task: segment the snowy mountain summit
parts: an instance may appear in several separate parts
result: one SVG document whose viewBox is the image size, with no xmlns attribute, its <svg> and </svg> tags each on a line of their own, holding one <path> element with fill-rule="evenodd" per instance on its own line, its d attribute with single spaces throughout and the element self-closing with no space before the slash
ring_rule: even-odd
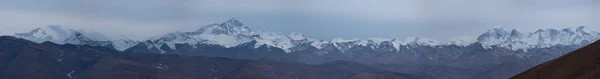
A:
<svg viewBox="0 0 600 79">
<path fill-rule="evenodd" d="M 37 28 L 32 30 L 32 31 L 25 33 L 16 33 L 15 36 L 27 39 L 34 42 L 41 43 L 47 41 L 48 41 L 60 44 L 64 44 L 65 40 L 71 36 L 71 33 L 74 33 L 74 30 L 70 30 L 64 29 L 59 26 L 53 26 L 55 25 L 51 26 L 50 26 L 42 28 Z"/>
<path fill-rule="evenodd" d="M 203 27 L 195 32 L 196 33 L 202 33 L 218 35 L 220 34 L 229 35 L 238 35 L 251 32 L 251 29 L 245 26 L 244 25 L 244 24 L 234 18 L 233 18 L 229 20 L 220 24 L 214 24 Z"/>
<path fill-rule="evenodd" d="M 108 38 L 104 37 L 100 34 L 99 35 L 101 36 L 94 36 L 90 37 L 87 35 L 92 35 L 91 32 L 86 32 L 82 30 L 67 29 L 63 28 L 60 26 L 53 25 L 47 27 L 37 28 L 29 32 L 23 33 L 15 33 L 15 37 L 23 38 L 34 42 L 39 43 L 45 42 L 47 41 L 59 44 L 68 44 L 87 45 L 96 46 L 113 47 L 118 50 L 124 50 L 132 46 L 137 44 L 137 42 L 133 42 L 133 41 L 128 39 L 114 40 L 108 40 Z"/>
<path fill-rule="evenodd" d="M 219 45 L 228 48 L 238 46 L 238 45 L 254 41 L 258 42 L 254 45 L 256 49 L 257 48 L 263 45 L 266 45 L 270 47 L 275 47 L 283 49 L 287 52 L 292 52 L 289 48 L 293 47 L 292 41 L 304 40 L 308 40 L 309 38 L 302 35 L 292 34 L 288 36 L 277 33 L 252 31 L 242 23 L 234 18 L 219 24 L 213 24 L 201 27 L 201 28 L 195 31 L 189 32 L 177 32 L 168 34 L 164 36 L 149 40 L 148 42 L 143 42 L 150 48 L 160 48 L 165 45 L 172 49 L 177 49 L 174 44 L 189 44 L 193 45 L 200 44 L 206 44 Z M 308 38 L 306 39 L 297 39 L 299 38 Z M 159 50 L 162 51 L 164 54 L 164 50 Z"/>
</svg>

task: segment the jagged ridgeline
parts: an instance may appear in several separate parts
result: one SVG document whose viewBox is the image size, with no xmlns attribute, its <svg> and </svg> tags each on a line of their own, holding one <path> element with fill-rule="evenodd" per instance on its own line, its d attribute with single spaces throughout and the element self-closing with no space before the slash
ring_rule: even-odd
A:
<svg viewBox="0 0 600 79">
<path fill-rule="evenodd" d="M 287 35 L 272 32 L 254 31 L 236 19 L 233 18 L 222 23 L 211 24 L 206 26 L 201 26 L 198 30 L 190 32 L 175 32 L 162 36 L 146 40 L 139 40 L 139 41 L 127 39 L 115 40 L 108 40 L 92 39 L 85 35 L 85 31 L 79 30 L 64 29 L 59 26 L 53 26 L 35 29 L 27 33 L 17 33 L 14 36 L 34 41 L 40 43 L 45 41 L 49 41 L 61 44 L 67 43 L 109 47 L 120 51 L 139 52 L 165 53 L 182 54 L 183 52 L 177 49 L 192 51 L 204 47 L 215 48 L 214 52 L 224 51 L 226 49 L 239 49 L 272 51 L 282 53 L 304 53 L 309 52 L 320 55 L 324 55 L 335 52 L 339 52 L 343 54 L 350 53 L 345 56 L 354 56 L 355 52 L 381 52 L 402 53 L 407 50 L 415 50 L 410 48 L 427 47 L 433 48 L 452 47 L 463 48 L 473 45 L 480 44 L 485 49 L 501 48 L 517 51 L 527 52 L 532 49 L 541 48 L 549 48 L 557 46 L 562 46 L 577 45 L 579 46 L 588 44 L 592 41 L 598 39 L 600 34 L 583 26 L 575 28 L 566 28 L 561 30 L 549 29 L 540 30 L 530 33 L 522 33 L 514 29 L 510 29 L 501 27 L 497 27 L 489 30 L 477 38 L 469 39 L 441 41 L 423 38 L 408 38 L 404 40 L 379 38 L 361 39 L 346 40 L 338 38 L 328 41 L 311 38 L 298 33 L 294 33 Z M 197 51 L 197 53 L 187 53 L 183 55 L 198 55 L 204 51 Z M 497 53 L 502 55 L 521 54 L 519 53 Z"/>
</svg>

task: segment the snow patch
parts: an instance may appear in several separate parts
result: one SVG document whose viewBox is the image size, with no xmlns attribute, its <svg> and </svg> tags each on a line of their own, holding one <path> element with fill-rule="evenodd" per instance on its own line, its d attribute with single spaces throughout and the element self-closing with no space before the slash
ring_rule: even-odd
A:
<svg viewBox="0 0 600 79">
<path fill-rule="evenodd" d="M 202 34 L 198 36 L 201 38 L 204 38 L 202 39 L 207 41 L 203 43 L 212 44 L 214 44 L 223 46 L 227 48 L 233 47 L 239 45 L 243 43 L 250 42 L 250 41 L 246 39 L 240 38 L 233 36 L 220 34 L 216 35 L 206 34 Z"/>
<path fill-rule="evenodd" d="M 325 44 L 328 44 L 330 42 L 326 41 L 314 41 L 311 43 L 311 47 L 312 46 L 318 49 L 322 49 L 324 47 L 321 47 Z"/>
<path fill-rule="evenodd" d="M 255 44 L 255 48 L 257 48 L 263 45 L 271 46 L 272 47 L 276 47 L 282 49 L 287 53 L 293 52 L 290 49 L 296 45 L 291 42 L 292 40 L 292 38 L 288 38 L 287 36 L 284 36 L 280 34 L 268 32 L 255 32 L 260 36 L 253 39 L 258 42 Z"/>
<path fill-rule="evenodd" d="M 72 71 L 66 75 L 70 78 L 68 79 L 72 79 L 73 76 L 72 75 L 75 71 L 74 70 Z"/>
<path fill-rule="evenodd" d="M 390 42 L 394 48 L 398 51 L 400 50 L 400 46 L 405 46 L 408 44 L 401 41 L 396 40 L 398 39 L 394 39 Z"/>
<path fill-rule="evenodd" d="M 155 67 L 162 70 L 169 70 L 170 68 L 169 67 L 164 65 L 160 63 L 157 63 L 159 64 Z"/>
</svg>

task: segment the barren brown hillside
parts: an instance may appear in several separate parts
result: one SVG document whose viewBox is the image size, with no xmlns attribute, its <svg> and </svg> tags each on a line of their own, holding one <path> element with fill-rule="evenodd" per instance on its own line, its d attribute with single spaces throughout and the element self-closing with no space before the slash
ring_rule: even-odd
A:
<svg viewBox="0 0 600 79">
<path fill-rule="evenodd" d="M 565 55 L 545 63 L 539 65 L 517 75 L 510 79 L 600 79 L 600 41 L 593 42 L 594 43 Z"/>
</svg>

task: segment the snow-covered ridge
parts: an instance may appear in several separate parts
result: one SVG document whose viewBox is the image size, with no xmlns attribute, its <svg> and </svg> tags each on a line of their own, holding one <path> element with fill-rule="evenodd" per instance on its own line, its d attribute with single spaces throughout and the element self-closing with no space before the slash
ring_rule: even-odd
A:
<svg viewBox="0 0 600 79">
<path fill-rule="evenodd" d="M 53 42 L 59 44 L 76 44 L 83 45 L 102 46 L 111 47 L 111 46 L 118 50 L 122 51 L 133 46 L 137 44 L 139 42 L 135 41 L 126 39 L 116 40 L 111 40 L 101 39 L 104 37 L 100 36 L 96 36 L 92 38 L 91 39 L 88 35 L 92 32 L 86 32 L 82 30 L 67 29 L 63 28 L 60 26 L 52 25 L 52 26 L 37 28 L 29 32 L 23 33 L 15 33 L 15 37 L 23 38 L 37 43 L 47 42 L 45 41 Z"/>
<path fill-rule="evenodd" d="M 503 27 L 496 27 L 487 31 L 478 37 L 464 37 L 457 39 L 442 41 L 433 39 L 421 38 L 407 38 L 403 40 L 396 38 L 391 39 L 387 38 L 349 39 L 335 38 L 331 40 L 321 40 L 313 38 L 297 33 L 285 34 L 272 32 L 258 31 L 254 31 L 236 19 L 233 18 L 222 23 L 216 23 L 200 27 L 198 30 L 189 32 L 174 32 L 161 36 L 139 41 L 127 39 L 113 40 L 101 40 L 88 38 L 85 31 L 80 30 L 64 29 L 59 26 L 53 26 L 35 29 L 26 33 L 16 33 L 15 36 L 31 40 L 40 43 L 45 41 L 49 41 L 61 44 L 67 43 L 92 45 L 101 46 L 111 46 L 118 50 L 122 51 L 142 43 L 149 49 L 154 48 L 162 48 L 166 46 L 173 50 L 177 50 L 176 44 L 188 44 L 194 46 L 198 44 L 204 44 L 217 45 L 229 48 L 234 47 L 251 42 L 256 42 L 253 46 L 256 48 L 263 46 L 279 48 L 288 53 L 295 52 L 294 47 L 308 45 L 319 50 L 329 47 L 333 47 L 342 51 L 348 50 L 358 46 L 364 47 L 368 47 L 372 49 L 377 49 L 380 47 L 390 46 L 397 50 L 401 50 L 401 46 L 448 46 L 452 45 L 459 46 L 468 46 L 474 43 L 479 42 L 485 46 L 499 46 L 515 50 L 522 49 L 526 50 L 530 48 L 540 48 L 549 47 L 557 45 L 571 45 L 582 44 L 582 42 L 589 42 L 598 40 L 600 33 L 583 26 L 575 28 L 568 28 L 560 30 L 550 29 L 539 30 L 535 32 L 522 33 L 516 30 Z M 164 53 L 167 53 L 162 49 L 158 49 Z"/>
<path fill-rule="evenodd" d="M 196 31 L 190 32 L 177 32 L 169 34 L 165 36 L 159 37 L 156 39 L 151 39 L 152 43 L 148 43 L 147 45 L 158 48 L 162 47 L 163 45 L 167 45 L 172 49 L 176 49 L 175 44 L 207 44 L 220 45 L 228 48 L 237 46 L 246 43 L 253 41 L 256 41 L 255 48 L 257 48 L 263 45 L 267 45 L 269 47 L 273 47 L 280 48 L 289 53 L 294 52 L 292 48 L 304 44 L 308 44 L 317 49 L 321 49 L 325 46 L 332 45 L 337 48 L 343 50 L 351 48 L 355 46 L 365 46 L 370 47 L 374 49 L 378 47 L 384 43 L 392 43 L 387 45 L 391 45 L 398 50 L 402 45 L 409 45 L 407 44 L 416 45 L 430 46 L 445 45 L 454 45 L 465 46 L 470 44 L 458 44 L 461 43 L 475 43 L 463 41 L 459 42 L 441 42 L 436 40 L 423 38 L 411 38 L 407 39 L 406 38 L 407 42 L 400 41 L 396 39 L 378 38 L 360 39 L 346 40 L 338 38 L 328 41 L 315 39 L 301 34 L 302 33 L 281 34 L 281 33 L 258 31 L 253 31 L 239 21 L 235 19 L 231 19 L 219 24 L 213 24 L 206 26 L 202 27 Z"/>
<path fill-rule="evenodd" d="M 316 39 L 310 38 L 298 33 L 294 33 L 287 35 L 271 32 L 253 31 L 236 19 L 233 18 L 229 20 L 219 24 L 213 24 L 206 26 L 202 27 L 196 31 L 190 32 L 179 32 L 171 33 L 167 35 L 151 39 L 149 40 L 153 42 L 144 42 L 148 46 L 159 48 L 164 45 L 168 45 L 172 49 L 176 49 L 175 44 L 189 44 L 193 45 L 198 44 L 210 44 L 223 46 L 227 48 L 238 46 L 238 45 L 254 41 L 256 41 L 255 48 L 257 48 L 263 45 L 266 45 L 270 47 L 282 48 L 286 52 L 292 52 L 291 48 L 301 43 L 310 43 L 308 42 L 295 42 L 298 41 L 317 41 Z"/>
<path fill-rule="evenodd" d="M 584 26 L 582 26 L 575 28 L 566 28 L 561 30 L 553 29 L 540 29 L 534 32 L 527 32 L 523 33 L 516 30 L 503 27 L 497 27 L 489 30 L 477 38 L 478 42 L 481 42 L 482 44 L 490 46 L 495 45 L 508 48 L 515 50 L 522 49 L 526 50 L 532 48 L 544 48 L 559 45 L 576 45 L 588 42 L 592 42 L 598 40 L 600 33 L 592 30 Z"/>
<path fill-rule="evenodd" d="M 54 26 L 51 26 L 40 28 L 33 29 L 32 31 L 25 33 L 15 33 L 15 36 L 18 37 L 24 38 L 34 42 L 41 43 L 46 41 L 50 41 L 59 44 L 64 44 L 66 39 L 70 37 L 75 31 L 74 30 L 64 29 L 59 26 L 52 25 Z"/>
<path fill-rule="evenodd" d="M 341 50 L 346 50 L 356 46 L 365 46 L 370 47 L 374 49 L 385 43 L 385 45 L 391 45 L 398 50 L 400 46 L 411 45 L 433 46 L 444 45 L 450 45 L 467 46 L 476 41 L 467 41 L 461 40 L 457 41 L 441 42 L 436 40 L 423 38 L 409 38 L 405 41 L 401 41 L 396 39 L 378 38 L 360 39 L 344 40 L 346 39 L 336 38 L 328 41 L 324 40 L 315 39 L 298 33 L 284 34 L 272 32 L 258 31 L 253 31 L 242 23 L 233 18 L 229 20 L 222 23 L 216 24 L 207 25 L 202 27 L 196 31 L 190 32 L 179 32 L 171 33 L 167 35 L 149 40 L 153 42 L 146 42 L 146 45 L 157 48 L 160 48 L 164 45 L 166 45 L 172 49 L 176 49 L 175 44 L 189 44 L 193 45 L 198 44 L 207 44 L 218 45 L 223 46 L 228 48 L 237 46 L 246 43 L 254 41 L 257 43 L 253 46 L 256 48 L 265 45 L 269 47 L 273 47 L 280 48 L 289 53 L 294 52 L 292 48 L 301 45 L 305 45 L 307 44 L 317 49 L 321 49 L 325 46 L 329 46 L 331 45 Z"/>
</svg>

